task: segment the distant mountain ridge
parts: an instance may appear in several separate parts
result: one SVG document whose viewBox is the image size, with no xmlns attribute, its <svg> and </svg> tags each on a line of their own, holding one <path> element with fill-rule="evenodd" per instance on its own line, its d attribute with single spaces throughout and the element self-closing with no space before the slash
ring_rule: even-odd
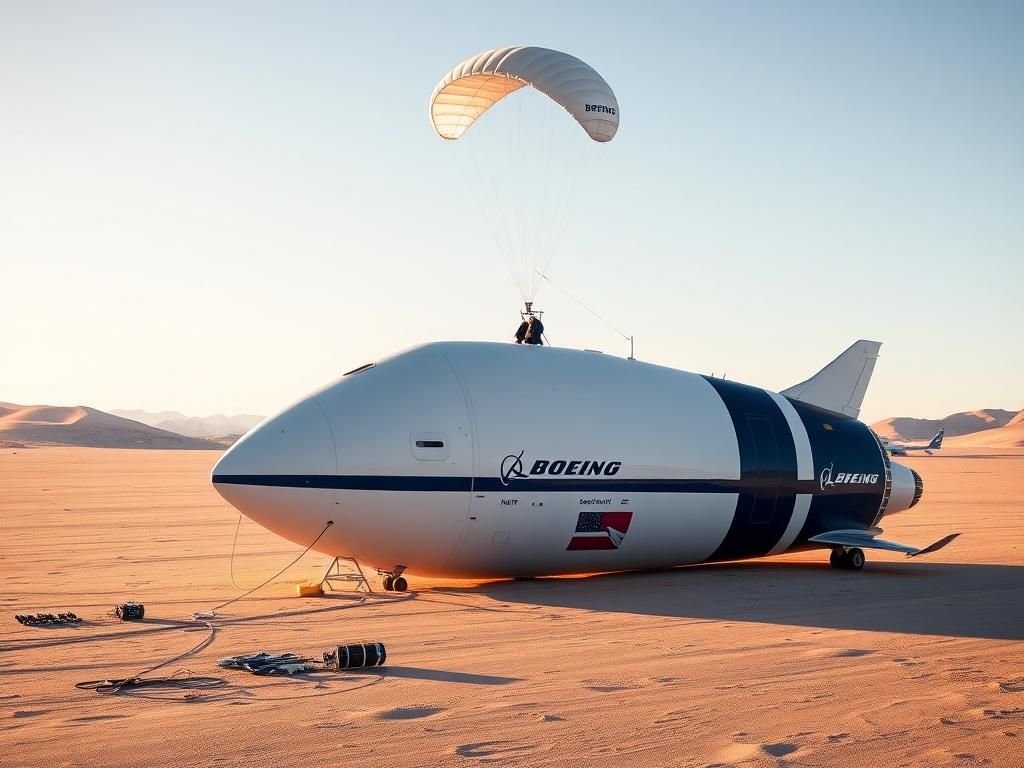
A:
<svg viewBox="0 0 1024 768">
<path fill-rule="evenodd" d="M 1009 411 L 1001 409 L 982 409 L 978 410 L 954 413 L 942 419 L 923 419 L 907 417 L 891 417 L 872 424 L 871 428 L 882 437 L 899 441 L 928 440 L 941 428 L 945 429 L 946 438 L 956 437 L 1003 427 L 1011 423 L 1024 421 L 1024 411 Z"/>
<path fill-rule="evenodd" d="M 59 406 L 37 405 L 26 406 L 0 402 L 0 447 L 18 447 L 48 445 L 112 448 L 171 449 L 202 450 L 223 450 L 224 444 L 178 434 L 85 406 Z"/>
<path fill-rule="evenodd" d="M 244 434 L 263 420 L 263 416 L 244 414 L 230 416 L 221 414 L 203 417 L 190 417 L 176 411 L 152 412 L 137 409 L 133 410 L 114 409 L 109 413 L 143 423 L 153 427 L 192 437 L 203 438 L 221 438 L 225 436 Z"/>
</svg>

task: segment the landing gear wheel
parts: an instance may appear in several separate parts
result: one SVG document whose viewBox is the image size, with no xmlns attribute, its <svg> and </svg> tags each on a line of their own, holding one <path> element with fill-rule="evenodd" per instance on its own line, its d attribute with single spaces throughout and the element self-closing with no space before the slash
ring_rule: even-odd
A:
<svg viewBox="0 0 1024 768">
<path fill-rule="evenodd" d="M 389 576 L 384 578 L 383 583 L 383 589 L 386 591 L 394 591 L 395 587 L 394 588 L 395 580 L 393 577 Z"/>
<path fill-rule="evenodd" d="M 397 592 L 406 592 L 408 588 L 407 580 L 403 577 L 398 577 L 393 580 L 392 589 Z"/>
<path fill-rule="evenodd" d="M 862 549 L 858 548 L 853 548 L 848 550 L 845 557 L 846 567 L 852 570 L 861 570 L 864 566 L 866 559 Z"/>
<path fill-rule="evenodd" d="M 833 568 L 840 569 L 845 568 L 844 560 L 845 554 L 842 549 L 832 549 L 830 554 L 829 561 L 831 567 Z"/>
</svg>

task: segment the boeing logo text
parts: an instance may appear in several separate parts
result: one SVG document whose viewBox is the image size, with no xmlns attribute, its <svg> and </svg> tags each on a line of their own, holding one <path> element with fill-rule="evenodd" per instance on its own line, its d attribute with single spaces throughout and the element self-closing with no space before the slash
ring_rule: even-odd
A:
<svg viewBox="0 0 1024 768">
<path fill-rule="evenodd" d="M 835 485 L 871 485 L 876 484 L 879 480 L 879 474 L 875 473 L 856 473 L 840 472 L 833 477 L 834 464 L 830 464 L 830 466 L 822 470 L 819 480 L 819 485 L 822 490 Z"/>
<path fill-rule="evenodd" d="M 538 459 L 534 463 L 528 475 L 533 476 L 615 476 L 622 467 L 622 461 L 572 460 L 555 459 L 557 460 Z"/>
</svg>

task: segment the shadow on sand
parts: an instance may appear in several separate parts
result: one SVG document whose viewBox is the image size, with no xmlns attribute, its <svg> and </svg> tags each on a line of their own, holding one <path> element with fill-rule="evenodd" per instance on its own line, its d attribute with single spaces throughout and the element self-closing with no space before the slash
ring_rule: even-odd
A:
<svg viewBox="0 0 1024 768">
<path fill-rule="evenodd" d="M 381 669 L 385 677 L 450 682 L 479 685 L 505 685 L 522 681 L 520 678 L 474 674 L 422 668 L 399 666 L 386 666 Z"/>
<path fill-rule="evenodd" d="M 471 589 L 500 601 L 573 609 L 704 620 L 754 622 L 825 628 L 1013 640 L 1024 640 L 1024 612 L 1019 609 L 1024 590 L 1024 566 L 914 562 L 898 563 L 870 563 L 863 572 L 836 571 L 817 563 L 776 563 L 754 561 L 695 566 L 659 572 L 607 574 L 572 578 L 554 578 L 520 582 L 496 582 Z"/>
</svg>

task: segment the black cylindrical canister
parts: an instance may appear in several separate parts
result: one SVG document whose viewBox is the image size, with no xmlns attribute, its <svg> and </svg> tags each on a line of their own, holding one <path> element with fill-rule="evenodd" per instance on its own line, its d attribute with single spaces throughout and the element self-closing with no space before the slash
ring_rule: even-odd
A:
<svg viewBox="0 0 1024 768">
<path fill-rule="evenodd" d="M 115 615 L 123 621 L 141 621 L 144 619 L 145 611 L 143 604 L 129 602 L 115 606 Z"/>
<path fill-rule="evenodd" d="M 384 664 L 386 659 L 386 651 L 382 643 L 365 643 L 359 644 L 341 645 L 324 652 L 323 657 L 325 665 L 338 670 L 344 670 L 380 666 Z"/>
</svg>

